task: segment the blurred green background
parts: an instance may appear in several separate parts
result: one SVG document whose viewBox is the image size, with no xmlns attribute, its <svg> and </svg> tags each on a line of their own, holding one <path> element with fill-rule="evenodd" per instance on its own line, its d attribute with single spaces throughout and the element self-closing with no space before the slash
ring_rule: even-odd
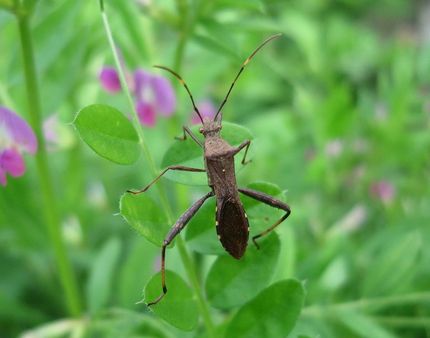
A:
<svg viewBox="0 0 430 338">
<path fill-rule="evenodd" d="M 430 337 L 430 191 L 429 187 L 430 155 L 430 4 L 426 1 L 388 0 L 379 1 L 323 0 L 235 0 L 119 1 L 106 1 L 113 34 L 127 69 L 143 68 L 155 73 L 152 64 L 162 64 L 177 70 L 186 80 L 197 102 L 210 99 L 217 107 L 244 59 L 265 37 L 278 32 L 285 34 L 257 55 L 242 74 L 224 110 L 224 119 L 248 127 L 255 137 L 251 150 L 252 163 L 237 173 L 240 186 L 257 181 L 270 181 L 286 191 L 286 199 L 293 211 L 291 217 L 278 228 L 283 251 L 275 278 L 293 277 L 306 282 L 307 296 L 302 315 L 290 337 Z M 97 76 L 104 65 L 114 65 L 96 1 L 57 1 L 42 0 L 25 2 L 35 7 L 31 22 L 44 120 L 53 114 L 58 115 L 57 142 L 47 151 L 61 223 L 61 230 L 77 278 L 83 317 L 72 320 L 67 310 L 41 208 L 40 184 L 32 156 L 26 156 L 27 171 L 23 177 L 8 180 L 8 185 L 0 188 L 0 337 L 15 337 L 44 325 L 50 325 L 39 337 L 68 337 L 71 331 L 78 337 L 203 337 L 197 333 L 182 333 L 154 319 L 139 302 L 145 282 L 158 270 L 159 249 L 135 233 L 118 214 L 118 198 L 128 189 L 141 187 L 153 178 L 143 156 L 132 166 L 120 166 L 96 156 L 79 138 L 71 124 L 78 109 L 93 103 L 108 103 L 127 113 L 129 108 L 124 94 L 111 95 L 103 91 Z M 10 12 L 0 11 L 0 103 L 29 119 L 17 21 Z M 158 118 L 155 127 L 144 129 L 146 141 L 157 165 L 181 128 L 190 121 L 192 108 L 184 90 L 174 82 L 179 103 L 172 118 Z M 179 216 L 208 187 L 186 186 L 163 180 L 175 216 Z M 194 252 L 199 273 L 203 276 L 214 258 Z M 169 250 L 168 268 L 184 274 L 176 250 Z"/>
</svg>

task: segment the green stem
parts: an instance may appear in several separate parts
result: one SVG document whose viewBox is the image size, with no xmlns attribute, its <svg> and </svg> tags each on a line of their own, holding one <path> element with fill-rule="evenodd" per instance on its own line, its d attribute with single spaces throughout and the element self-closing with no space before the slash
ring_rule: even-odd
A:
<svg viewBox="0 0 430 338">
<path fill-rule="evenodd" d="M 103 23 L 118 71 L 122 87 L 126 94 L 130 107 L 133 112 L 133 123 L 138 133 L 145 158 L 150 167 L 151 172 L 155 176 L 159 174 L 153 158 L 145 141 L 142 127 L 139 120 L 131 94 L 129 90 L 114 42 L 108 19 L 103 7 L 103 0 L 100 0 Z M 179 235 L 176 240 L 181 259 L 187 273 L 188 278 L 192 285 L 198 300 L 200 311 L 202 316 L 209 336 L 211 337 L 215 337 L 214 325 L 211 316 L 200 287 L 192 260 L 181 237 Z M 173 217 L 165 192 L 161 184 L 157 184 L 157 188 L 159 195 L 162 207 L 168 218 L 169 223 L 172 223 Z"/>
<path fill-rule="evenodd" d="M 197 299 L 199 304 L 200 312 L 203 318 L 209 337 L 216 337 L 215 333 L 214 324 L 213 324 L 209 309 L 205 300 L 203 296 L 201 288 L 198 279 L 194 264 L 186 247 L 182 237 L 178 236 L 176 242 L 180 255 L 182 261 L 185 268 L 187 272 L 188 278 L 190 281 L 197 296 Z"/>
<path fill-rule="evenodd" d="M 42 129 L 41 107 L 35 65 L 34 53 L 28 17 L 27 15 L 19 15 L 18 20 L 21 46 L 25 77 L 29 116 L 30 123 L 35 132 L 38 142 L 39 149 L 35 157 L 37 170 L 39 177 L 43 209 L 50 241 L 54 251 L 57 266 L 61 283 L 65 293 L 66 302 L 70 315 L 74 316 L 78 316 L 81 312 L 80 298 L 75 277 L 62 236 L 60 219 L 51 179 L 46 150 Z"/>
<path fill-rule="evenodd" d="M 430 302 L 430 292 L 421 292 L 419 293 L 415 293 L 369 299 L 364 299 L 355 301 L 336 304 L 324 306 L 320 305 L 311 306 L 304 309 L 303 314 L 313 316 L 321 316 L 330 315 L 334 312 L 343 311 L 355 310 L 374 311 L 391 306 L 420 303 L 425 302 Z"/>
</svg>

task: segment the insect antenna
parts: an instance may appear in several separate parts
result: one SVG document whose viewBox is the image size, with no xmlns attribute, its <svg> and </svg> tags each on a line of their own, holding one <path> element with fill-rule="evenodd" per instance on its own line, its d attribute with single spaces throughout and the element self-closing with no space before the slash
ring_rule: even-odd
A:
<svg viewBox="0 0 430 338">
<path fill-rule="evenodd" d="M 172 70 L 167 67 L 159 65 L 154 65 L 155 68 L 157 68 L 165 70 L 169 72 L 176 77 L 185 88 L 188 93 L 193 105 L 194 111 L 196 112 L 202 123 L 203 125 L 203 119 L 198 109 L 195 104 L 193 97 L 190 90 L 185 82 L 179 74 Z"/>
<path fill-rule="evenodd" d="M 219 114 L 220 116 L 220 121 L 222 118 L 222 114 L 220 114 L 220 113 L 228 98 L 237 80 L 247 64 L 249 63 L 256 53 L 268 43 L 274 39 L 279 38 L 282 34 L 283 33 L 279 33 L 269 37 L 260 44 L 244 62 L 241 67 L 238 73 L 232 83 L 228 91 L 226 96 L 220 106 L 214 118 L 214 121 L 216 121 Z"/>
</svg>

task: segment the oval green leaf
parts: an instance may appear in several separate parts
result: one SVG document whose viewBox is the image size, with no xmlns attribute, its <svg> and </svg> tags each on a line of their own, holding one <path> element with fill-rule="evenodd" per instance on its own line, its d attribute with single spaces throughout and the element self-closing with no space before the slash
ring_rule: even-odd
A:
<svg viewBox="0 0 430 338">
<path fill-rule="evenodd" d="M 155 314 L 170 324 L 184 331 L 191 331 L 196 327 L 199 315 L 197 302 L 194 298 L 192 291 L 181 277 L 172 271 L 166 270 L 166 280 L 168 288 L 168 291 L 161 301 L 156 304 L 149 307 Z M 153 301 L 162 293 L 161 282 L 161 273 L 158 273 L 153 276 L 146 286 L 144 292 L 144 298 L 146 303 Z"/>
<path fill-rule="evenodd" d="M 293 328 L 298 318 L 304 302 L 304 291 L 303 287 L 299 281 L 290 279 L 281 281 L 272 285 L 264 290 L 256 297 L 241 308 L 232 319 L 227 329 L 226 338 L 250 338 L 259 337 L 282 338 L 287 337 Z"/>
<path fill-rule="evenodd" d="M 167 167 L 170 165 L 180 165 L 197 168 L 204 168 L 203 149 L 200 147 L 188 136 L 185 141 L 176 141 L 166 152 L 162 161 L 162 168 Z M 233 123 L 223 122 L 223 127 L 221 131 L 221 137 L 227 141 L 231 146 L 237 146 L 247 139 L 253 139 L 251 132 L 247 128 Z M 173 181 L 188 185 L 207 185 L 207 177 L 206 173 L 195 173 L 176 171 L 169 171 L 163 176 Z M 203 138 L 199 131 L 200 126 L 192 126 L 191 130 L 203 144 Z"/>
<path fill-rule="evenodd" d="M 220 255 L 226 253 L 216 236 L 215 221 L 215 200 L 214 198 L 207 201 L 193 218 L 187 226 L 185 237 L 190 248 L 197 252 L 205 254 L 213 254 Z M 250 236 L 254 235 L 268 228 L 278 220 L 284 213 L 280 210 L 264 204 L 247 196 L 240 194 L 245 210 L 248 216 L 250 227 Z M 273 197 L 283 199 L 283 194 L 279 187 L 273 184 L 265 182 L 255 182 L 246 187 L 269 194 Z"/>
<path fill-rule="evenodd" d="M 245 303 L 255 296 L 268 285 L 275 270 L 280 250 L 280 243 L 277 234 L 273 233 L 259 240 L 260 249 L 257 249 L 254 244 L 250 243 L 243 258 L 237 260 L 230 256 L 219 256 L 212 266 L 208 274 L 206 281 L 206 294 L 212 306 L 222 309 L 228 309 Z"/>
<path fill-rule="evenodd" d="M 151 242 L 158 246 L 162 246 L 165 236 L 169 230 L 169 226 L 167 216 L 162 211 L 159 206 L 151 197 L 144 193 L 136 195 L 127 193 L 122 195 L 120 201 L 120 213 L 124 218 L 138 233 L 142 235 Z"/>
<path fill-rule="evenodd" d="M 102 157 L 118 164 L 132 164 L 138 159 L 140 152 L 138 136 L 131 122 L 119 111 L 111 106 L 99 104 L 94 104 L 81 109 L 77 114 L 73 123 L 84 142 L 88 144 L 94 151 Z"/>
</svg>

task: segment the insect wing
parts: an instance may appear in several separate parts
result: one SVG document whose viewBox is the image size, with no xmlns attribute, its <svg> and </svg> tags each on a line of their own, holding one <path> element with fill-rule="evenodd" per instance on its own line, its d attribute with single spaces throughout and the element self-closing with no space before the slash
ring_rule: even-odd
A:
<svg viewBox="0 0 430 338">
<path fill-rule="evenodd" d="M 240 259 L 243 255 L 246 249 L 249 235 L 248 222 L 245 212 L 241 203 L 235 200 L 227 199 L 222 199 L 217 201 L 216 228 L 219 240 L 227 252 L 235 258 Z"/>
</svg>

